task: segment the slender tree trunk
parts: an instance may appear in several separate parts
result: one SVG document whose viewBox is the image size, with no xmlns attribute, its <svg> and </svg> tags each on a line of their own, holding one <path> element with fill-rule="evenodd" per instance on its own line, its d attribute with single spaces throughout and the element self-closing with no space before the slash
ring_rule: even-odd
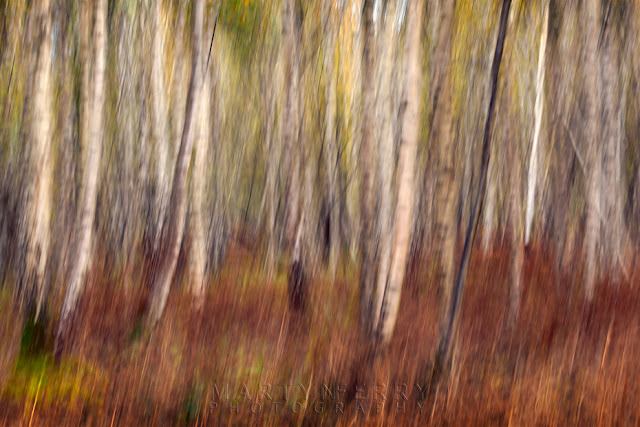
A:
<svg viewBox="0 0 640 427">
<path fill-rule="evenodd" d="M 483 226 L 482 243 L 483 251 L 487 253 L 491 250 L 495 231 L 496 216 L 497 194 L 498 190 L 497 165 L 498 160 L 495 155 L 491 156 L 488 168 L 487 189 L 486 199 L 483 211 Z"/>
<path fill-rule="evenodd" d="M 374 55 L 375 39 L 373 23 L 373 0 L 364 0 L 363 11 L 363 22 L 364 32 L 362 66 L 362 100 L 363 104 L 361 124 L 362 128 L 362 136 L 359 156 L 360 184 L 361 188 L 360 211 L 360 235 L 361 257 L 360 286 L 360 329 L 365 335 L 369 335 L 372 330 L 371 318 L 373 299 L 373 289 L 375 277 L 374 261 L 375 255 L 374 229 L 373 225 L 374 203 L 374 176 L 372 172 L 374 153 L 374 116 L 375 112 L 374 63 Z"/>
<path fill-rule="evenodd" d="M 454 146 L 452 126 L 452 78 L 451 73 L 452 53 L 452 42 L 454 35 L 454 22 L 455 2 L 451 0 L 443 0 L 441 4 L 440 24 L 436 60 L 439 68 L 436 80 L 439 93 L 439 106 L 436 112 L 436 146 L 438 162 L 438 171 L 436 179 L 437 202 L 436 221 L 436 240 L 439 250 L 439 276 L 442 293 L 441 305 L 442 309 L 441 318 L 445 318 L 450 304 L 454 280 L 454 266 L 456 239 L 455 201 L 454 186 Z M 440 325 L 445 325 L 444 320 Z"/>
<path fill-rule="evenodd" d="M 327 178 L 329 229 L 329 271 L 331 278 L 335 277 L 341 245 L 340 240 L 340 209 L 337 170 L 337 154 L 336 127 L 335 122 L 337 98 L 336 91 L 336 76 L 334 71 L 333 60 L 335 52 L 335 31 L 339 31 L 339 27 L 334 31 L 334 25 L 328 25 L 325 46 L 325 73 L 326 79 L 325 88 L 326 98 L 325 121 L 325 133 L 324 150 Z M 331 2 L 327 3 L 325 12 L 328 20 L 332 22 Z"/>
<path fill-rule="evenodd" d="M 490 249 L 493 241 L 495 229 L 494 228 L 494 222 L 496 198 L 496 187 L 497 181 L 495 177 L 496 161 L 495 156 L 491 156 L 488 166 L 487 177 L 487 191 L 485 203 L 483 207 L 482 218 L 482 248 L 486 254 Z M 483 79 L 483 94 L 478 102 L 482 102 L 490 97 L 490 83 L 487 79 Z M 489 68 L 490 58 L 485 58 L 482 62 Z M 474 130 L 473 135 L 480 131 L 480 124 L 478 128 Z M 469 212 L 466 217 L 467 221 L 470 216 Z M 469 206 L 470 211 L 473 206 Z M 464 205 L 470 205 L 468 202 Z"/>
<path fill-rule="evenodd" d="M 470 220 L 466 231 L 463 249 L 452 297 L 441 330 L 441 338 L 436 357 L 436 366 L 441 367 L 448 364 L 451 351 L 451 343 L 456 332 L 459 311 L 461 304 L 464 287 L 464 283 L 474 242 L 487 183 L 487 172 L 491 148 L 491 131 L 495 109 L 495 104 L 499 71 L 502 57 L 507 28 L 511 0 L 503 0 L 499 28 L 490 76 L 491 92 L 484 130 L 478 192 L 474 199 Z"/>
<path fill-rule="evenodd" d="M 84 168 L 87 162 L 86 158 L 89 150 L 90 132 L 90 118 L 92 107 L 92 71 L 94 66 L 91 43 L 92 30 L 91 26 L 92 22 L 92 1 L 81 1 L 81 12 L 80 45 L 80 49 L 82 57 L 82 81 L 80 97 L 81 97 L 81 110 L 79 119 L 81 158 L 76 176 L 79 178 L 84 177 Z M 82 186 L 83 182 L 77 182 L 78 186 Z M 81 196 L 78 192 L 78 197 L 80 200 Z"/>
<path fill-rule="evenodd" d="M 310 163 L 311 156 L 307 152 L 307 158 L 304 164 L 304 182 L 302 187 L 304 190 L 301 196 L 303 203 L 301 208 L 300 217 L 297 223 L 295 241 L 292 256 L 292 263 L 288 280 L 290 301 L 294 309 L 304 310 L 306 303 L 307 286 L 315 270 L 316 251 L 314 245 L 315 229 L 312 225 L 317 223 L 315 220 L 313 205 L 313 181 L 314 169 Z"/>
<path fill-rule="evenodd" d="M 233 193 L 224 189 L 229 187 L 225 184 L 226 174 L 220 173 L 227 162 L 222 160 L 224 148 L 220 141 L 220 129 L 221 121 L 219 112 L 222 105 L 219 95 L 220 87 L 221 60 L 210 65 L 212 91 L 211 118 L 212 127 L 211 134 L 212 139 L 210 148 L 211 156 L 209 160 L 215 169 L 214 177 L 211 183 L 212 187 L 212 211 L 209 218 L 208 227 L 208 248 L 209 253 L 208 260 L 210 269 L 215 270 L 222 264 L 228 241 L 229 229 L 227 217 L 229 200 Z"/>
<path fill-rule="evenodd" d="M 566 255 L 574 255 L 571 247 L 569 234 L 573 228 L 568 214 L 572 182 L 566 161 L 575 157 L 571 142 L 561 143 L 560 136 L 568 137 L 564 119 L 558 119 L 565 116 L 563 101 L 554 96 L 562 87 L 564 58 L 561 58 L 561 47 L 558 22 L 566 18 L 563 12 L 563 2 L 559 0 L 549 0 L 548 11 L 548 36 L 545 66 L 548 71 L 546 95 L 548 108 L 548 126 L 545 134 L 549 144 L 552 148 L 551 153 L 551 178 L 554 185 L 548 187 L 548 194 L 553 227 L 552 234 L 557 245 L 555 265 L 558 271 L 569 266 L 570 257 Z"/>
<path fill-rule="evenodd" d="M 620 101 L 622 97 L 616 84 L 619 73 L 620 65 L 617 57 L 618 47 L 615 34 L 615 24 L 610 22 L 605 30 L 602 51 L 602 76 L 603 104 L 602 119 L 603 127 L 602 131 L 603 143 L 603 171 L 601 184 L 602 206 L 602 215 L 606 220 L 607 227 L 602 229 L 606 232 L 606 236 L 602 236 L 604 260 L 603 265 L 609 266 L 608 271 L 612 276 L 614 280 L 618 280 L 620 273 L 620 255 L 622 248 L 622 239 L 625 233 L 622 196 L 624 192 L 621 174 L 623 167 L 621 153 L 621 139 L 619 121 L 619 113 Z"/>
<path fill-rule="evenodd" d="M 188 47 L 184 35 L 187 18 L 187 8 L 185 3 L 180 8 L 176 22 L 176 36 L 174 42 L 174 52 L 171 76 L 168 80 L 171 84 L 170 109 L 171 107 L 171 136 L 168 144 L 169 150 L 167 172 L 167 192 L 171 192 L 170 188 L 174 179 L 173 175 L 176 158 L 176 151 L 178 151 L 184 128 L 186 97 L 189 85 L 188 62 Z M 162 228 L 159 232 L 161 239 L 165 238 L 164 231 L 166 228 L 168 218 L 169 200 L 167 203 L 165 217 L 163 221 Z M 158 258 L 162 250 L 161 246 L 154 254 Z M 158 243 L 162 246 L 162 242 Z"/>
<path fill-rule="evenodd" d="M 266 211 L 266 223 L 265 227 L 267 236 L 266 249 L 266 257 L 263 269 L 268 281 L 272 280 L 274 275 L 276 259 L 276 251 L 278 244 L 278 237 L 276 229 L 276 213 L 278 201 L 277 199 L 276 184 L 277 174 L 280 163 L 280 145 L 274 135 L 275 98 L 274 89 L 270 75 L 275 72 L 271 66 L 269 69 L 263 72 L 262 80 L 263 82 L 263 95 L 265 107 L 265 114 L 264 135 L 265 141 L 264 145 L 265 149 L 263 154 L 266 161 L 266 174 L 264 198 L 267 206 Z"/>
<path fill-rule="evenodd" d="M 156 178 L 156 191 L 155 195 L 153 224 L 155 231 L 153 238 L 154 252 L 159 250 L 163 225 L 166 217 L 169 194 L 169 176 L 167 172 L 169 168 L 169 139 L 171 135 L 168 124 L 168 111 L 165 93 L 166 81 L 164 74 L 163 59 L 164 29 L 162 22 L 162 1 L 154 1 L 153 6 L 153 17 L 152 52 L 151 59 L 152 63 L 151 76 L 152 120 L 153 120 L 152 135 L 155 146 Z"/>
<path fill-rule="evenodd" d="M 522 233 L 521 218 L 520 214 L 521 200 L 519 188 L 520 186 L 519 171 L 515 171 L 516 176 L 512 177 L 512 182 L 510 185 L 510 197 L 512 252 L 511 283 L 510 306 L 510 320 L 512 324 L 518 319 L 522 292 L 522 272 L 524 257 L 524 247 L 522 243 Z"/>
<path fill-rule="evenodd" d="M 194 109 L 198 93 L 201 89 L 201 76 L 202 72 L 201 61 L 202 30 L 203 22 L 203 0 L 195 0 L 193 12 L 192 55 L 191 76 L 186 100 L 184 124 L 180 146 L 176 162 L 169 206 L 169 219 L 166 239 L 163 244 L 159 270 L 153 279 L 153 293 L 149 310 L 147 322 L 150 328 L 155 327 L 163 312 L 173 278 L 184 232 L 187 206 L 187 196 L 186 192 L 187 176 L 193 148 L 194 139 L 191 134 L 194 120 Z"/>
<path fill-rule="evenodd" d="M 475 102 L 482 102 L 477 100 L 478 96 L 474 96 L 474 92 L 478 92 L 474 80 L 470 80 L 467 87 L 465 111 L 464 148 L 464 168 L 463 172 L 460 196 L 462 200 L 469 200 L 471 194 L 473 170 L 473 165 L 472 161 L 474 140 L 477 126 L 473 123 L 475 112 L 473 107 Z M 478 43 L 474 47 L 471 60 L 471 67 L 469 71 L 469 76 L 482 75 L 485 73 L 476 73 L 477 65 L 480 61 L 478 59 Z M 461 210 L 462 208 L 461 223 L 468 221 L 470 208 L 470 204 L 462 202 Z M 487 92 L 486 88 L 483 93 Z"/>
<path fill-rule="evenodd" d="M 51 281 L 55 283 L 64 283 L 66 272 L 64 267 L 68 265 L 73 241 L 73 221 L 76 215 L 72 208 L 75 204 L 76 161 L 74 150 L 76 143 L 74 132 L 76 118 L 78 114 L 76 99 L 78 92 L 72 80 L 68 79 L 63 85 L 61 97 L 61 107 L 59 116 L 62 121 L 58 162 L 58 166 L 53 178 L 58 184 L 59 197 L 55 202 L 55 208 L 56 214 L 52 222 L 51 249 L 52 276 Z M 70 75 L 74 70 L 75 66 L 71 59 L 73 54 L 69 51 L 63 58 L 62 75 Z M 78 42 L 69 40 L 70 44 Z M 72 19 L 77 19 L 76 15 Z"/>
<path fill-rule="evenodd" d="M 381 123 L 380 141 L 378 145 L 379 158 L 378 163 L 379 190 L 380 194 L 377 213 L 379 227 L 378 250 L 378 274 L 373 315 L 374 331 L 377 326 L 381 312 L 385 290 L 389 276 L 392 248 L 392 229 L 393 225 L 392 210 L 392 181 L 395 164 L 394 147 L 393 117 L 396 116 L 392 112 L 393 108 L 392 95 L 393 90 L 392 75 L 395 45 L 393 20 L 389 13 L 382 26 L 384 33 L 384 38 L 382 42 L 383 53 L 380 57 L 381 79 L 378 88 L 379 92 L 378 101 L 378 116 Z M 387 8 L 392 7 L 392 3 L 388 3 Z"/>
<path fill-rule="evenodd" d="M 600 203 L 601 155 L 598 121 L 599 117 L 598 82 L 598 37 L 601 27 L 600 22 L 601 6 L 599 0 L 588 0 L 587 5 L 586 45 L 585 86 L 587 92 L 586 131 L 587 139 L 587 171 L 591 172 L 587 179 L 587 218 L 585 238 L 586 258 L 586 267 L 584 275 L 584 284 L 585 296 L 589 301 L 593 298 L 597 269 L 598 260 L 597 249 L 601 226 L 599 214 L 601 210 Z"/>
<path fill-rule="evenodd" d="M 32 116 L 30 145 L 31 153 L 31 167 L 34 172 L 34 176 L 30 191 L 30 201 L 28 211 L 28 238 L 26 268 L 26 282 L 33 288 L 29 291 L 28 299 L 35 298 L 35 318 L 37 319 L 43 303 L 46 267 L 49 252 L 50 232 L 52 162 L 50 150 L 51 144 L 51 53 L 52 45 L 50 0 L 43 0 L 36 12 L 36 27 L 38 32 L 39 44 L 36 71 L 34 81 L 35 87 L 32 93 Z"/>
<path fill-rule="evenodd" d="M 209 158 L 208 149 L 211 142 L 211 74 L 205 70 L 204 81 L 197 95 L 197 124 L 194 130 L 195 141 L 194 146 L 195 156 L 194 167 L 191 177 L 192 186 L 191 233 L 191 243 L 190 263 L 192 290 L 196 303 L 196 307 L 200 309 L 205 292 L 205 273 L 207 261 L 206 236 L 204 224 L 206 223 L 206 200 L 208 176 L 207 171 L 207 166 Z"/>
<path fill-rule="evenodd" d="M 503 122 L 506 150 L 506 154 L 508 173 L 508 195 L 509 223 L 511 243 L 511 275 L 509 325 L 514 326 L 519 315 L 522 291 L 522 272 L 524 257 L 523 230 L 523 224 L 521 212 L 522 207 L 521 186 L 523 178 L 523 161 L 521 157 L 520 144 L 511 124 L 516 122 L 511 106 L 512 100 L 510 96 L 512 92 L 510 73 L 505 73 L 505 89 L 503 93 L 503 102 L 506 116 Z"/>
<path fill-rule="evenodd" d="M 311 161 L 311 149 L 304 134 L 304 92 L 300 85 L 300 54 L 299 47 L 301 36 L 301 26 L 298 3 L 293 0 L 286 0 L 285 9 L 288 26 L 286 36 L 288 52 L 288 71 L 290 76 L 285 117 L 285 143 L 289 160 L 288 197 L 287 240 L 293 243 L 292 261 L 289 272 L 288 287 L 291 305 L 295 309 L 304 309 L 306 297 L 307 277 L 314 273 L 316 261 L 315 228 L 317 224 L 314 205 L 313 181 L 316 173 Z"/>
<path fill-rule="evenodd" d="M 304 252 L 299 260 L 303 265 L 305 274 L 311 279 L 314 275 L 316 271 L 318 263 L 318 241 L 317 234 L 319 219 L 318 214 L 319 210 L 317 202 L 319 199 L 315 192 L 314 182 L 317 175 L 317 164 L 312 160 L 315 159 L 309 137 L 304 137 L 300 143 L 301 149 L 301 165 L 304 169 L 303 182 L 303 187 L 299 187 L 302 191 L 300 197 L 302 204 L 298 228 L 302 228 L 303 244 L 302 248 Z"/>
<path fill-rule="evenodd" d="M 534 207 L 535 189 L 537 181 L 538 167 L 538 149 L 544 103 L 545 57 L 547 36 L 548 32 L 548 23 L 549 9 L 548 2 L 545 2 L 543 17 L 543 22 L 540 39 L 538 66 L 536 81 L 536 96 L 534 114 L 534 135 L 529 163 L 526 214 L 525 244 L 529 244 L 534 213 Z"/>
<path fill-rule="evenodd" d="M 107 24 L 106 20 L 107 6 L 107 0 L 99 0 L 96 5 L 95 16 L 94 40 L 95 44 L 95 59 L 93 85 L 93 90 L 91 100 L 89 123 L 89 137 L 87 141 L 87 154 L 84 172 L 80 202 L 80 209 L 75 236 L 75 256 L 71 258 L 72 264 L 68 283 L 56 333 L 55 348 L 56 357 L 60 356 L 65 344 L 71 324 L 72 318 L 85 282 L 85 276 L 91 257 L 91 245 L 93 224 L 96 205 L 98 172 L 100 163 L 101 147 L 103 132 L 103 115 L 105 95 L 105 73 L 107 49 Z"/>
<path fill-rule="evenodd" d="M 393 233 L 393 243 L 389 276 L 382 294 L 376 297 L 381 301 L 379 314 L 376 312 L 376 327 L 380 341 L 385 345 L 390 341 L 395 325 L 398 313 L 402 286 L 406 269 L 406 263 L 410 240 L 410 236 L 414 202 L 414 188 L 415 168 L 420 120 L 420 105 L 422 76 L 421 69 L 421 36 L 422 14 L 424 7 L 424 2 L 420 0 L 411 0 L 408 12 L 407 34 L 405 44 L 407 63 L 406 85 L 407 101 L 402 133 L 402 145 L 400 151 L 397 207 L 396 205 Z"/>
<path fill-rule="evenodd" d="M 285 10 L 285 32 L 284 36 L 286 47 L 286 77 L 287 87 L 285 103 L 284 144 L 288 161 L 287 184 L 287 218 L 285 222 L 286 232 L 286 240 L 291 243 L 296 239 L 300 212 L 300 154 L 299 133 L 300 129 L 299 116 L 299 45 L 299 29 L 296 4 L 295 0 L 285 0 L 284 4 Z"/>
</svg>

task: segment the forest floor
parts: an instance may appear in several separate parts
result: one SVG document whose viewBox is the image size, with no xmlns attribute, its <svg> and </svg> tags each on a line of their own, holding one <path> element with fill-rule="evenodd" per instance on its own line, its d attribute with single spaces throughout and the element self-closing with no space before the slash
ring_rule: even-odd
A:
<svg viewBox="0 0 640 427">
<path fill-rule="evenodd" d="M 321 276 L 313 280 L 304 314 L 291 313 L 287 306 L 286 261 L 274 280 L 266 284 L 259 272 L 261 263 L 252 250 L 236 245 L 231 248 L 218 276 L 212 282 L 202 310 L 195 313 L 185 285 L 171 291 L 165 314 L 149 341 L 143 338 L 140 325 L 148 293 L 110 276 L 108 266 L 95 265 L 75 323 L 71 349 L 57 365 L 51 354 L 51 326 L 44 330 L 27 323 L 14 364 L 0 389 L 0 425 L 261 424 L 384 424 L 581 425 L 637 425 L 640 417 L 640 290 L 631 285 L 640 282 L 640 267 L 628 272 L 630 276 L 615 285 L 601 280 L 593 304 L 585 303 L 582 293 L 581 265 L 577 260 L 568 270 L 558 274 L 552 247 L 535 246 L 527 250 L 524 263 L 523 297 L 517 325 L 508 325 L 511 248 L 497 244 L 487 255 L 475 250 L 462 306 L 461 321 L 452 370 L 428 391 L 425 382 L 435 350 L 440 306 L 433 258 L 429 253 L 412 261 L 403 291 L 399 317 L 391 345 L 374 363 L 371 376 L 355 390 L 352 372 L 357 364 L 358 281 L 355 269 L 341 267 L 334 283 Z M 129 273 L 130 280 L 145 278 L 143 266 Z M 52 307 L 59 306 L 61 295 L 53 296 Z"/>
</svg>

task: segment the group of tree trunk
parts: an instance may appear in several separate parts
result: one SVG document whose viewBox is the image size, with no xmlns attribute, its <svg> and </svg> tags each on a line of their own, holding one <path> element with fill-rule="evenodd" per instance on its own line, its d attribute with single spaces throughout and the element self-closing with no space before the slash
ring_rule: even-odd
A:
<svg viewBox="0 0 640 427">
<path fill-rule="evenodd" d="M 380 32 L 375 28 L 373 1 L 365 0 L 362 11 L 364 44 L 362 54 L 362 135 L 360 151 L 361 193 L 361 221 L 360 242 L 361 252 L 360 291 L 361 295 L 360 328 L 364 335 L 370 337 L 375 347 L 387 345 L 392 337 L 398 313 L 409 248 L 415 192 L 414 188 L 416 161 L 420 123 L 420 97 L 422 82 L 422 46 L 421 39 L 424 5 L 423 1 L 413 1 L 408 3 L 404 59 L 406 63 L 401 92 L 402 99 L 397 107 L 393 101 L 394 83 L 391 79 L 397 66 L 392 60 L 394 48 L 393 34 L 398 31 L 393 12 L 393 1 L 386 4 L 385 17 L 379 19 Z M 393 127 L 399 127 L 401 135 L 397 168 Z M 380 172 L 380 200 L 375 201 L 374 172 L 377 168 Z M 380 108 L 379 117 L 383 118 L 382 132 L 376 132 L 376 107 Z M 393 198 L 392 189 L 392 175 L 396 170 L 397 194 Z M 379 167 L 374 167 L 376 147 L 380 147 Z M 379 86 L 373 86 L 378 79 L 376 73 L 376 64 L 381 68 Z M 385 35 L 384 39 L 377 39 L 376 35 Z M 394 208 L 389 205 L 396 199 Z M 381 52 L 375 50 L 379 45 Z"/>
</svg>

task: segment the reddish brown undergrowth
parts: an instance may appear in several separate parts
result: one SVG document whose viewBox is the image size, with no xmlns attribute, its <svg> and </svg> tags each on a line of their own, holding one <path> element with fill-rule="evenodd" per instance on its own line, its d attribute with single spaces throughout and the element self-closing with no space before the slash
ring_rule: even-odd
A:
<svg viewBox="0 0 640 427">
<path fill-rule="evenodd" d="M 373 375 L 349 404 L 344 400 L 358 347 L 357 324 L 357 272 L 341 272 L 333 283 L 321 275 L 313 281 L 305 314 L 288 311 L 284 267 L 271 284 L 263 281 L 253 252 L 236 245 L 232 247 L 218 275 L 212 278 L 202 311 L 194 313 L 186 284 L 176 283 L 159 326 L 147 341 L 139 331 L 148 293 L 144 286 L 126 286 L 96 267 L 90 276 L 92 285 L 83 297 L 73 334 L 73 348 L 66 357 L 75 366 L 90 366 L 77 387 L 93 396 L 63 405 L 53 388 L 42 385 L 37 398 L 26 392 L 21 399 L 4 392 L 0 401 L 0 424 L 51 424 L 84 422 L 91 425 L 260 423 L 277 424 L 317 423 L 350 425 L 361 420 L 366 424 L 403 422 L 409 424 L 589 425 L 636 424 L 640 416 L 640 364 L 640 295 L 636 285 L 640 277 L 640 269 L 634 268 L 617 284 L 602 280 L 593 303 L 586 302 L 582 296 L 580 255 L 576 253 L 569 269 L 560 270 L 552 248 L 538 242 L 527 250 L 523 268 L 523 297 L 517 324 L 508 325 L 511 249 L 498 241 L 487 255 L 479 247 L 472 257 L 451 372 L 427 393 L 422 392 L 436 345 L 440 305 L 431 252 L 412 260 L 392 343 L 373 364 Z M 132 282 L 145 280 L 145 265 L 131 272 Z"/>
</svg>

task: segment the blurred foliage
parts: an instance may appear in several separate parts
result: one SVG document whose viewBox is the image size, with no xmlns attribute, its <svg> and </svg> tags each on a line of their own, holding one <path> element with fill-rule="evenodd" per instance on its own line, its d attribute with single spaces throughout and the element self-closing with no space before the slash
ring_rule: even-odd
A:
<svg viewBox="0 0 640 427">
<path fill-rule="evenodd" d="M 80 358 L 64 358 L 58 366 L 52 358 L 46 332 L 42 324 L 29 321 L 25 325 L 21 341 L 19 354 L 12 374 L 4 389 L 0 389 L 0 395 L 16 403 L 25 402 L 34 402 L 45 407 L 55 406 L 59 408 L 63 407 L 68 410 L 75 410 L 82 406 L 95 409 L 101 407 L 105 389 L 108 381 L 107 373 L 92 362 L 85 361 Z"/>
</svg>

